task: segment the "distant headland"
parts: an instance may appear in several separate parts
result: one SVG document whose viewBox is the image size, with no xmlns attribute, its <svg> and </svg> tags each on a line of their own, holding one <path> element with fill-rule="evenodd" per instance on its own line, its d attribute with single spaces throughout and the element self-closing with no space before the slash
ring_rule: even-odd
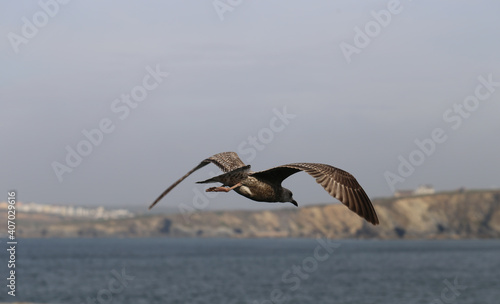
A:
<svg viewBox="0 0 500 304">
<path fill-rule="evenodd" d="M 500 238 L 500 190 L 460 190 L 456 191 L 386 198 L 372 200 L 380 220 L 380 226 L 372 226 L 339 203 L 266 211 L 203 211 L 186 214 L 167 214 L 138 215 L 126 218 L 92 219 L 82 219 L 78 220 L 48 214 L 32 213 L 19 213 L 18 220 L 17 238 L 66 237 L 223 237 L 246 238 L 276 237 L 313 238 L 324 237 L 328 238 L 393 239 L 451 239 L 474 238 Z M 0 214 L 6 212 L 0 209 Z"/>
</svg>

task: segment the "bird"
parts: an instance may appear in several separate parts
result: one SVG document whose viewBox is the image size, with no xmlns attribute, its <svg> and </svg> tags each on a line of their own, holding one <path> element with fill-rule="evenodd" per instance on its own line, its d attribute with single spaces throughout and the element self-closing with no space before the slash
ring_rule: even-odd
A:
<svg viewBox="0 0 500 304">
<path fill-rule="evenodd" d="M 194 172 L 208 164 L 213 163 L 222 170 L 223 174 L 198 182 L 202 184 L 220 182 L 223 186 L 207 188 L 205 192 L 228 192 L 232 190 L 245 197 L 255 201 L 274 203 L 284 203 L 288 202 L 298 207 L 298 203 L 293 198 L 292 192 L 281 185 L 284 179 L 298 172 L 303 171 L 315 178 L 317 183 L 321 185 L 330 195 L 340 201 L 352 211 L 373 225 L 379 224 L 378 216 L 368 196 L 353 175 L 341 169 L 326 164 L 316 163 L 291 163 L 256 172 L 250 170 L 251 166 L 246 164 L 241 160 L 236 152 L 222 152 L 205 159 L 166 189 L 149 207 L 150 210 L 167 194 L 181 182 Z"/>
</svg>

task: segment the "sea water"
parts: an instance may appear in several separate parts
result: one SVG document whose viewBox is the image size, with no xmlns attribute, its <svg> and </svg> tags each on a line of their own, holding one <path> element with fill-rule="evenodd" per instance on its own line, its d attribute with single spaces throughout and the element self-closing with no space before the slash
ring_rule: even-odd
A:
<svg viewBox="0 0 500 304">
<path fill-rule="evenodd" d="M 16 253 L 16 297 L 10 296 L 5 283 L 0 296 L 0 302 L 69 303 L 120 303 L 124 304 L 159 303 L 247 303 L 255 304 L 286 303 L 472 303 L 500 303 L 500 240 L 457 240 L 401 241 L 298 239 L 189 239 L 152 238 L 148 239 L 19 239 Z M 1 250 L 0 265 L 2 279 L 7 282 L 7 250 Z"/>
</svg>

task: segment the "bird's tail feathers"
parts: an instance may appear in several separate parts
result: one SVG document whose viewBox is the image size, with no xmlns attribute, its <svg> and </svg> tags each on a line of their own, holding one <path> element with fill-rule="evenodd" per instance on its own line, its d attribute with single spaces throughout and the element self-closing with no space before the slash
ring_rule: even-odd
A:
<svg viewBox="0 0 500 304">
<path fill-rule="evenodd" d="M 218 180 L 218 176 L 216 176 L 214 177 L 206 180 L 200 181 L 195 182 L 198 184 L 208 183 L 212 183 L 219 182 Z"/>
<path fill-rule="evenodd" d="M 199 184 L 206 183 L 212 183 L 219 182 L 224 184 L 229 180 L 227 179 L 232 179 L 240 173 L 244 173 L 249 170 L 251 166 L 250 165 L 246 165 L 229 172 L 210 178 L 206 180 L 195 182 Z"/>
</svg>

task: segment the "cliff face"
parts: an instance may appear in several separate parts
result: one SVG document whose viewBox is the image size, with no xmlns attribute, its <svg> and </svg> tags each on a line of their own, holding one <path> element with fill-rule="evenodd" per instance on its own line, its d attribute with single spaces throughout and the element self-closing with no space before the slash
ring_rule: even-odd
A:
<svg viewBox="0 0 500 304">
<path fill-rule="evenodd" d="M 48 222 L 36 225 L 24 225 L 20 218 L 18 237 L 155 237 L 160 236 L 173 237 L 300 237 L 355 238 L 380 238 L 384 239 L 415 238 L 500 238 L 500 190 L 492 191 L 468 191 L 461 193 L 443 193 L 431 195 L 373 200 L 381 224 L 374 227 L 339 203 L 326 205 L 270 211 L 236 211 L 198 212 L 190 214 L 139 216 L 134 218 L 118 220 L 78 222 Z"/>
</svg>

